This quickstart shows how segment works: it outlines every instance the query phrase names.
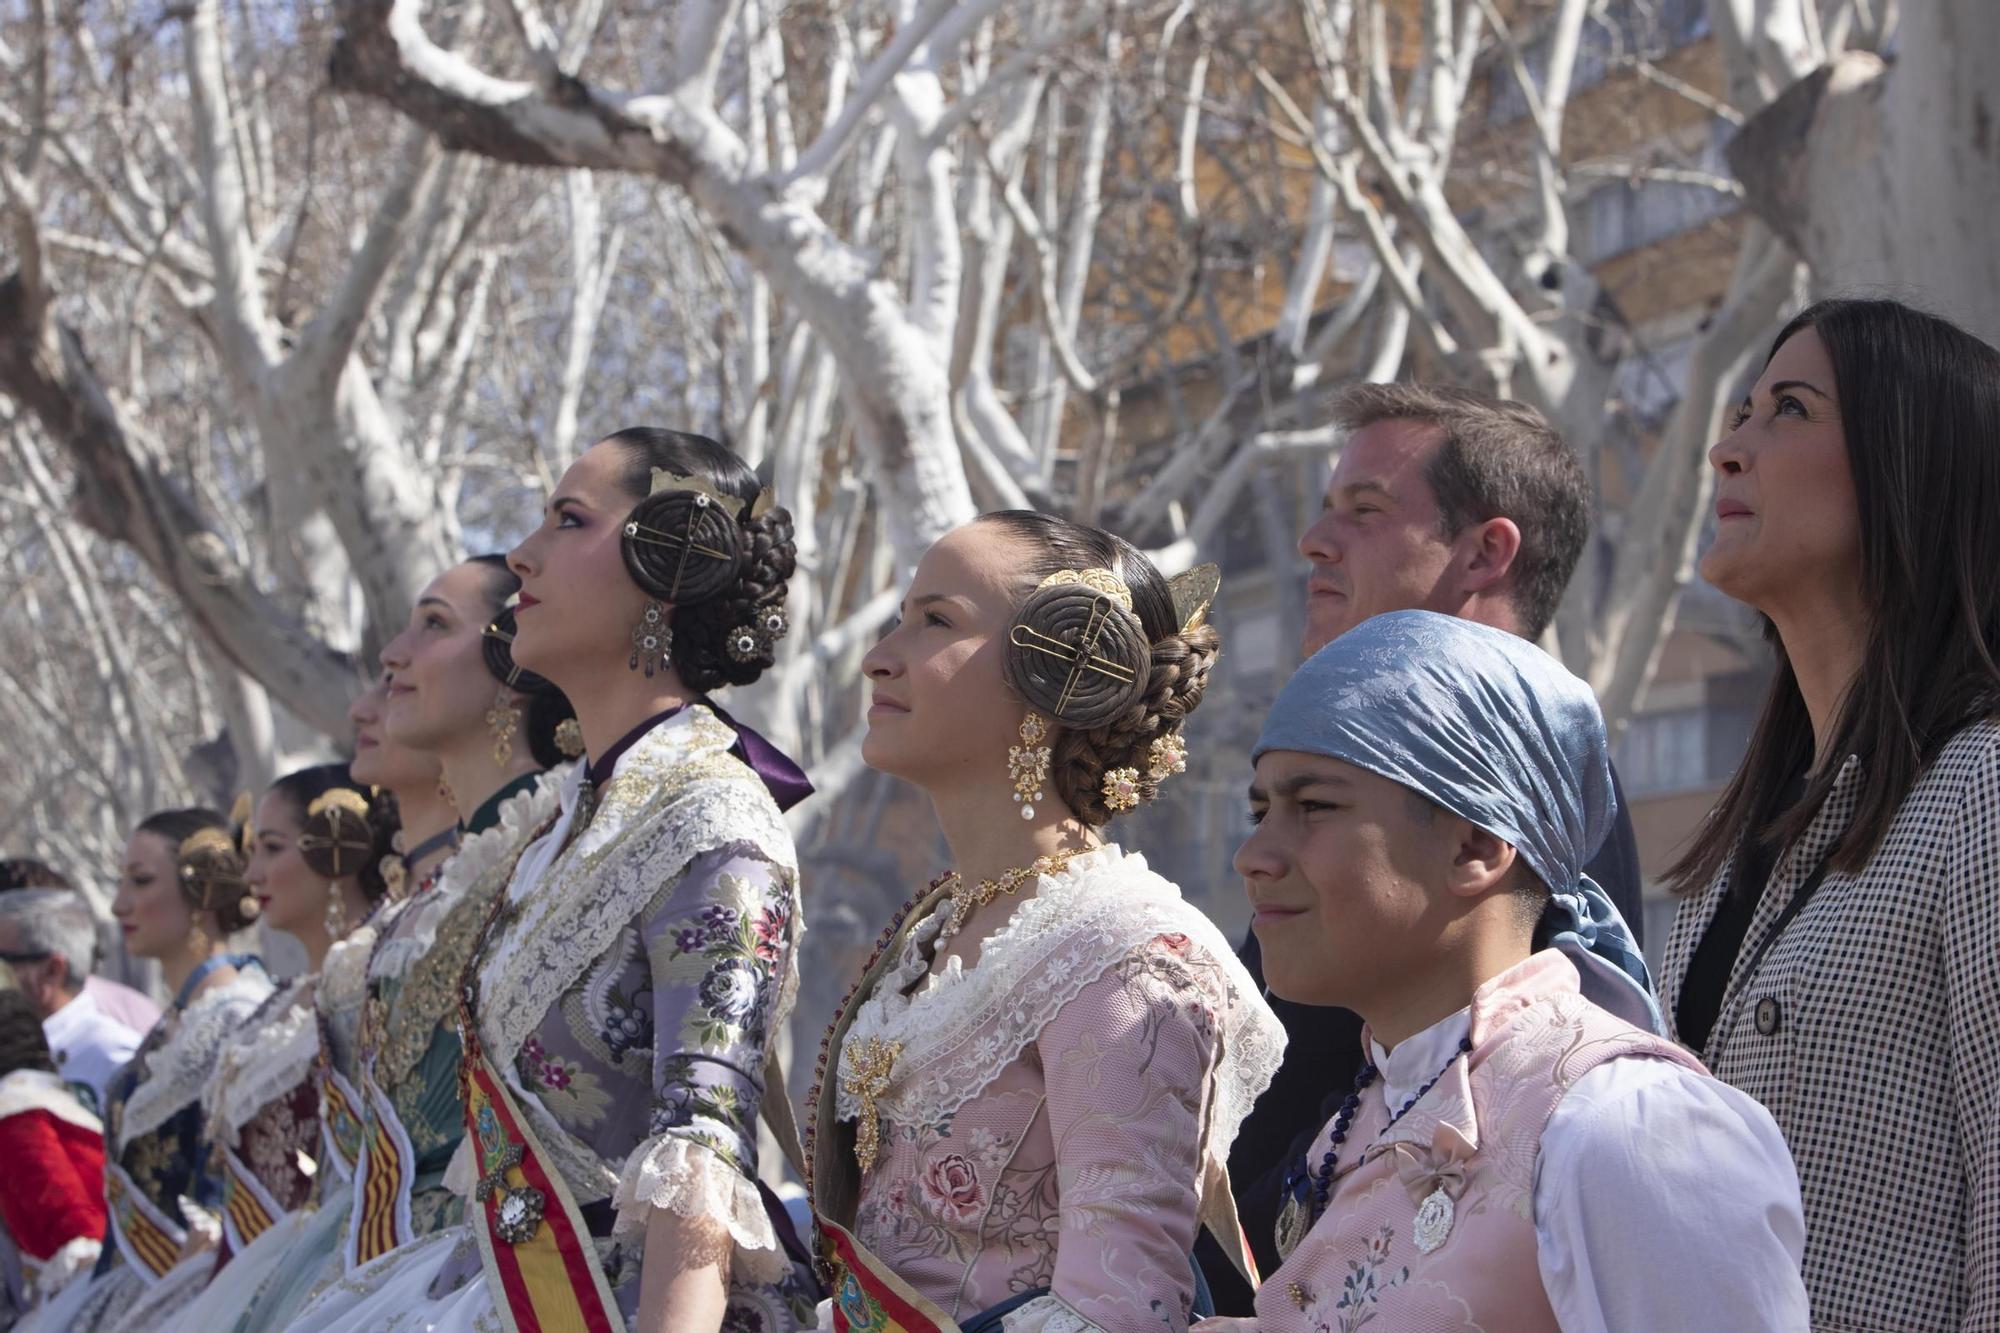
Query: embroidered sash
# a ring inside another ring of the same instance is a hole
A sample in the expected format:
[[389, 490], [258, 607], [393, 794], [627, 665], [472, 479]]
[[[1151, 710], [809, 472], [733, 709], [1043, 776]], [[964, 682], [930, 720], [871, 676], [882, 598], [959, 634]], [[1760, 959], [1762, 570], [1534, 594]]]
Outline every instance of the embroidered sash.
[[346, 1257], [350, 1268], [363, 1264], [415, 1239], [411, 1207], [413, 1183], [417, 1174], [415, 1149], [386, 1095], [364, 1073], [362, 1094], [366, 1112], [352, 1186], [354, 1202], [346, 1242]]
[[839, 1333], [961, 1333], [959, 1324], [910, 1286], [842, 1227], [822, 1217], [815, 1217], [819, 1238], [819, 1259], [827, 1275], [834, 1329]]
[[465, 1052], [460, 1061], [465, 1122], [480, 1176], [468, 1213], [488, 1283], [508, 1333], [624, 1333], [624, 1323], [574, 1199], [527, 1123], [501, 1077], [481, 1052], [469, 1023], [461, 1034]]
[[351, 1083], [331, 1066], [330, 1061], [323, 1061], [320, 1070], [322, 1139], [326, 1146], [325, 1159], [333, 1165], [342, 1181], [354, 1177], [364, 1146], [365, 1130], [361, 1115], [361, 1100]]
[[135, 1183], [121, 1165], [107, 1161], [105, 1169], [105, 1185], [112, 1230], [120, 1252], [148, 1286], [158, 1282], [176, 1263], [186, 1236], [185, 1230], [168, 1219]]
[[239, 1254], [286, 1212], [276, 1201], [234, 1150], [223, 1148], [221, 1152], [223, 1163], [223, 1190], [222, 1221], [231, 1252]]

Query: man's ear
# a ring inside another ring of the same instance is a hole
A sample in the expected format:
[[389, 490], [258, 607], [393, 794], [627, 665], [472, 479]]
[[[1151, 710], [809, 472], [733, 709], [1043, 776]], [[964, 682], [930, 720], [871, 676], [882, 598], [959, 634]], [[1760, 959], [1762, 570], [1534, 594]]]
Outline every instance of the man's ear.
[[1454, 818], [1456, 846], [1446, 885], [1455, 896], [1472, 899], [1505, 885], [1518, 857], [1515, 848], [1497, 836], [1465, 820]]
[[1470, 526], [1460, 537], [1461, 548], [1463, 592], [1468, 595], [1494, 592], [1507, 579], [1520, 550], [1522, 540], [1519, 528], [1512, 519], [1497, 517]]

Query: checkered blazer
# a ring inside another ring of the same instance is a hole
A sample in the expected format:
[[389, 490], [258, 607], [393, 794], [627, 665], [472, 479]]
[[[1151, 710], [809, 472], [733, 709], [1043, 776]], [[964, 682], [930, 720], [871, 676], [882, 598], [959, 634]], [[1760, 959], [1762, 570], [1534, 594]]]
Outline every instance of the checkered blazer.
[[[1750, 956], [1850, 821], [1867, 774], [1861, 758], [1850, 756], [1811, 825], [1776, 863], [1735, 964], [1703, 1059], [1716, 1075], [1762, 1101], [1786, 1135], [1799, 1171], [1807, 1228], [1804, 1276], [1818, 1333], [2000, 1329], [2000, 721], [1970, 724], [1953, 738], [1908, 794], [1878, 851], [1860, 874], [1832, 873], [1748, 975]], [[1728, 886], [1728, 871], [1682, 904], [1666, 947], [1661, 1007], [1671, 1020], [1692, 955]]]

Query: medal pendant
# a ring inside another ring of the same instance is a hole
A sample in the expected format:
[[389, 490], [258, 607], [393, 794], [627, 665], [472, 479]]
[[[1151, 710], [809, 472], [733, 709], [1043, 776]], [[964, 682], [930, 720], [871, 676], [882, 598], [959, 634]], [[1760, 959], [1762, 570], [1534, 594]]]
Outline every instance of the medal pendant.
[[1443, 1188], [1438, 1188], [1425, 1198], [1417, 1209], [1413, 1229], [1413, 1239], [1420, 1253], [1429, 1255], [1442, 1246], [1449, 1236], [1455, 1217], [1455, 1204]]

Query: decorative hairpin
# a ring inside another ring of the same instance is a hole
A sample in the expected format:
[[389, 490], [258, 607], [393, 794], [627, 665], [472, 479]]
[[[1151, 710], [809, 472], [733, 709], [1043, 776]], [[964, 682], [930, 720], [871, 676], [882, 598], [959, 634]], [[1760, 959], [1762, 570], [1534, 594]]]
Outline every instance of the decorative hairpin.
[[1059, 570], [1045, 577], [1038, 585], [1037, 590], [1060, 585], [1082, 585], [1112, 599], [1128, 612], [1133, 611], [1133, 600], [1128, 584], [1113, 571], [1103, 568], [1091, 568], [1082, 570]]
[[1212, 563], [1205, 563], [1188, 570], [1168, 581], [1181, 634], [1186, 634], [1203, 624], [1218, 592], [1221, 579], [1219, 567]]

